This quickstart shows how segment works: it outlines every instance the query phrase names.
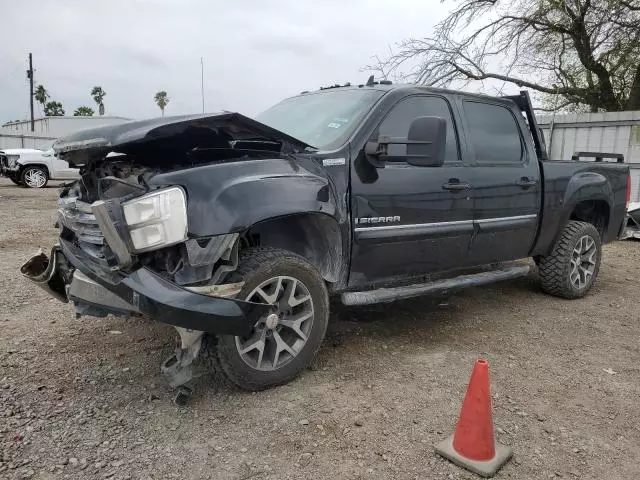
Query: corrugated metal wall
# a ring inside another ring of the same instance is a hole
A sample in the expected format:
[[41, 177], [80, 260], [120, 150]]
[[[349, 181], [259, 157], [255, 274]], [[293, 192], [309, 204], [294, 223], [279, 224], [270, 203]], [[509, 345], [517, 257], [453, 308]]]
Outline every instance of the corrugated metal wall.
[[569, 160], [575, 152], [586, 151], [596, 152], [619, 153], [623, 154], [627, 163], [631, 165], [632, 187], [632, 195], [633, 201], [640, 201], [640, 111], [552, 115], [538, 116], [538, 122], [543, 131], [551, 159], [562, 160]]
[[31, 133], [31, 126], [29, 121], [5, 124], [0, 127], [0, 134], [6, 134], [53, 137], [59, 137], [84, 129], [123, 123], [131, 120], [123, 117], [109, 116], [61, 116], [59, 117], [47, 117], [35, 119], [34, 124], [34, 131]]
[[47, 117], [34, 120], [34, 133], [30, 129], [30, 122], [26, 121], [0, 125], [0, 148], [33, 148], [46, 149], [59, 137], [84, 129], [127, 122], [129, 118], [110, 116], [84, 116], [70, 117]]
[[23, 135], [9, 135], [0, 133], [0, 149], [21, 148], [48, 149], [57, 138], [53, 137]]
[[640, 164], [635, 165], [631, 164], [631, 179], [632, 189], [631, 202], [640, 202]]

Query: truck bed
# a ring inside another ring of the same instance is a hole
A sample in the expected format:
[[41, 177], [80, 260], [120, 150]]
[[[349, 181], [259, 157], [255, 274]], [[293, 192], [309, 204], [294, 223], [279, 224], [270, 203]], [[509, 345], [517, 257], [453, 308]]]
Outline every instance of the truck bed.
[[605, 208], [607, 204], [608, 219], [601, 232], [603, 242], [610, 242], [617, 238], [626, 213], [626, 195], [629, 166], [623, 163], [583, 161], [569, 161], [548, 160], [540, 162], [543, 188], [542, 213], [538, 237], [532, 255], [543, 255], [549, 253], [554, 244], [559, 230], [558, 225], [563, 225], [575, 214], [574, 209], [582, 202], [592, 202], [595, 208]]

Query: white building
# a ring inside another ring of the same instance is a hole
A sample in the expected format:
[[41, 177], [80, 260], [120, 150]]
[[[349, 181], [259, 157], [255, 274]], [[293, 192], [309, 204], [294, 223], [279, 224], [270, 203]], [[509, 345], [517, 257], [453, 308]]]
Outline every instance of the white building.
[[132, 119], [116, 116], [59, 116], [35, 119], [32, 133], [30, 120], [13, 123], [7, 123], [0, 126], [0, 148], [47, 148], [59, 137], [84, 129], [127, 122]]

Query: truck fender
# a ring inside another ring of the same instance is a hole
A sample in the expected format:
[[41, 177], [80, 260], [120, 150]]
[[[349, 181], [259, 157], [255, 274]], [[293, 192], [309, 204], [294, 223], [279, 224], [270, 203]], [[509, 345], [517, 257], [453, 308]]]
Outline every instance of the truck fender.
[[209, 165], [156, 175], [149, 180], [150, 185], [181, 185], [187, 193], [189, 235], [195, 237], [203, 237], [244, 231], [248, 228], [266, 219], [304, 213], [320, 213], [336, 218], [339, 224], [346, 220], [346, 206], [340, 207], [332, 182], [320, 174], [304, 168], [294, 162], [281, 159], [273, 159]]
[[582, 172], [573, 176], [568, 183], [563, 200], [564, 209], [563, 220], [563, 226], [568, 221], [576, 206], [583, 201], [602, 201], [606, 202], [610, 209], [609, 213], [612, 214], [611, 209], [614, 204], [614, 193], [606, 177], [599, 173], [595, 172]]
[[312, 212], [302, 212], [291, 215], [265, 219], [250, 227], [247, 232], [249, 239], [261, 246], [273, 247], [289, 251], [300, 255], [316, 267], [324, 279], [338, 287], [346, 285], [348, 274], [348, 262], [345, 254], [349, 252], [349, 241], [348, 224], [339, 225], [335, 218], [322, 213]]
[[612, 208], [614, 204], [614, 193], [606, 177], [599, 173], [595, 172], [580, 172], [573, 176], [569, 181], [565, 190], [562, 203], [562, 212], [556, 233], [549, 247], [551, 250], [559, 238], [565, 225], [568, 223], [578, 204], [585, 201], [599, 201], [607, 203], [609, 211], [608, 219], [612, 218], [613, 213]]
[[19, 166], [19, 171], [18, 175], [20, 175], [25, 168], [30, 167], [39, 167], [44, 169], [50, 179], [51, 177], [51, 170], [49, 166], [45, 163], [33, 161], [25, 160], [27, 161], [20, 161], [20, 159], [16, 162]]

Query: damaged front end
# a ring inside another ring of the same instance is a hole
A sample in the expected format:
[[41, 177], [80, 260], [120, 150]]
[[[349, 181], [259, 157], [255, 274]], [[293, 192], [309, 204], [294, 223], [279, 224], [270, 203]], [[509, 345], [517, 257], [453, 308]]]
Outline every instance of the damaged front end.
[[203, 286], [181, 287], [165, 279], [148, 269], [143, 267], [128, 275], [122, 275], [118, 283], [104, 283], [95, 270], [87, 269], [81, 253], [65, 240], [61, 240], [61, 245], [55, 245], [49, 257], [41, 251], [22, 266], [21, 273], [56, 298], [64, 302], [74, 302], [77, 316], [84, 315], [101, 317], [111, 314], [119, 316], [145, 316], [155, 320], [173, 325], [180, 336], [180, 343], [175, 353], [162, 364], [161, 369], [171, 387], [182, 387], [194, 377], [193, 362], [197, 358], [204, 333], [219, 334], [246, 335], [260, 318], [269, 313], [269, 306], [244, 302], [233, 298], [242, 288], [242, 283]]
[[154, 184], [152, 179], [159, 174], [186, 170], [196, 166], [277, 157], [285, 152], [306, 148], [305, 144], [236, 113], [214, 116], [183, 117], [136, 122], [84, 131], [59, 140], [53, 149], [72, 165], [81, 168], [81, 180], [61, 189], [58, 214], [59, 244], [53, 247], [49, 256], [41, 251], [22, 266], [21, 273], [60, 301], [74, 303], [78, 315], [103, 316], [110, 314], [125, 316], [142, 316], [175, 326], [182, 341], [175, 354], [162, 364], [162, 370], [173, 387], [183, 385], [192, 378], [192, 363], [197, 356], [205, 333], [241, 336], [248, 334], [256, 323], [270, 312], [271, 306], [247, 302], [235, 298], [244, 284], [226, 280], [237, 266], [240, 234], [227, 232], [205, 235], [190, 230], [187, 208], [187, 190], [180, 184]]

